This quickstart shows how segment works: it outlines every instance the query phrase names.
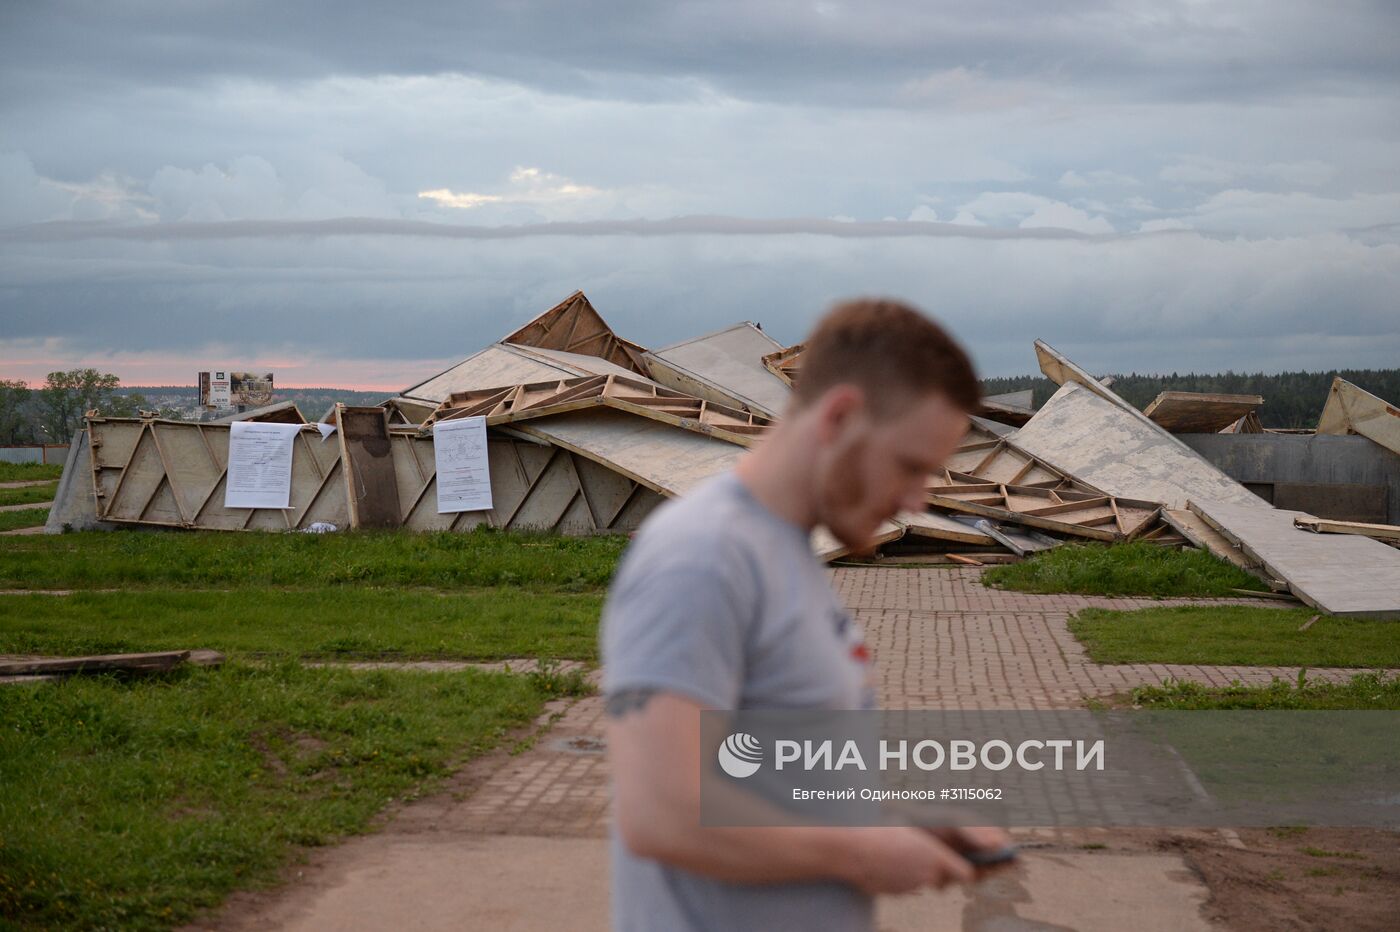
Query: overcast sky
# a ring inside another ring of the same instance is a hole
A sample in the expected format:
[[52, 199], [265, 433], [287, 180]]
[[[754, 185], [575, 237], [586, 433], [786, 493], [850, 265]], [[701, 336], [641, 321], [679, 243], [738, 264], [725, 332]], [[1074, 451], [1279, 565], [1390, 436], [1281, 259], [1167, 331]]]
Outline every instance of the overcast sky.
[[487, 344], [580, 287], [622, 335], [654, 347], [750, 318], [783, 343], [799, 340], [823, 307], [841, 296], [880, 292], [909, 299], [942, 319], [967, 341], [984, 375], [1034, 372], [1031, 339], [1040, 336], [1095, 371], [1261, 370], [1395, 367], [1400, 354], [1400, 3], [1272, 0], [1045, 3], [1039, 0], [604, 3], [232, 0], [0, 2], [0, 376], [40, 380], [48, 370], [91, 364], [134, 384], [191, 383], [198, 368], [274, 369], [282, 384], [402, 388]]

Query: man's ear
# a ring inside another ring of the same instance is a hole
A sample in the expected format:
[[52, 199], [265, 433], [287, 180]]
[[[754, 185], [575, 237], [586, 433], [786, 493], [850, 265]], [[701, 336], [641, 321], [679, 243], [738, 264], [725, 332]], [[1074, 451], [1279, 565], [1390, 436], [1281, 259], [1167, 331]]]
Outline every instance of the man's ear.
[[865, 408], [865, 394], [859, 386], [848, 383], [842, 383], [834, 386], [821, 396], [816, 406], [816, 410], [819, 436], [824, 443], [829, 443], [838, 436], [854, 416], [858, 415]]

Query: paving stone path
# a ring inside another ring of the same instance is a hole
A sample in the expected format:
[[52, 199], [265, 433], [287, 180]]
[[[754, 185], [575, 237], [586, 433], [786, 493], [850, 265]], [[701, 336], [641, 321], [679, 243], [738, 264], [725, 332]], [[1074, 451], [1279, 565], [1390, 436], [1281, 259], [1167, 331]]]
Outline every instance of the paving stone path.
[[[427, 877], [477, 871], [484, 880], [440, 895], [459, 898], [455, 907], [435, 905], [418, 910], [413, 928], [442, 928], [467, 914], [490, 916], [495, 928], [605, 928], [608, 777], [603, 742], [603, 701], [592, 697], [557, 706], [553, 726], [530, 751], [508, 758], [459, 799], [446, 797], [411, 807], [381, 834], [349, 843], [301, 890], [221, 927], [329, 928], [344, 920], [359, 928], [374, 928], [389, 903], [404, 900], [406, 885], [424, 885]], [[842, 568], [833, 570], [834, 585], [864, 629], [877, 666], [881, 704], [887, 708], [1070, 708], [1087, 699], [1173, 678], [1214, 685], [1296, 678], [1297, 669], [1146, 664], [1097, 665], [1068, 631], [1067, 618], [1084, 607], [1128, 609], [1164, 604], [1158, 600], [1009, 593], [983, 587], [980, 568]], [[930, 894], [882, 902], [882, 929], [958, 927], [971, 930], [1206, 928], [1200, 909], [1207, 891], [1178, 858], [1142, 848], [1124, 854], [1092, 855], [1062, 848], [1027, 858], [1022, 873], [982, 885], [973, 893]], [[1169, 600], [1172, 604], [1271, 604], [1244, 600]], [[1309, 670], [1318, 679], [1342, 680], [1356, 670]], [[534, 876], [548, 877], [564, 887], [539, 896]], [[1132, 833], [1105, 833], [1116, 842]]]

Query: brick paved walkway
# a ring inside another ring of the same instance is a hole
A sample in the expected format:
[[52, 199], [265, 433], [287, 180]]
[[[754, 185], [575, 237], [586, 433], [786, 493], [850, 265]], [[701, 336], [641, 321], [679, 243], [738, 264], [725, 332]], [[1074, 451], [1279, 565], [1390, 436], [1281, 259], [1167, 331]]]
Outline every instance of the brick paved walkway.
[[[864, 629], [877, 666], [881, 704], [886, 708], [983, 708], [1034, 709], [1078, 707], [1087, 699], [1173, 678], [1213, 685], [1268, 682], [1274, 677], [1295, 680], [1298, 668], [1142, 664], [1100, 665], [1091, 663], [1066, 624], [1071, 614], [1087, 607], [1130, 609], [1163, 604], [1163, 600], [1024, 594], [988, 589], [980, 583], [981, 568], [843, 568], [832, 571], [835, 587]], [[500, 834], [593, 837], [607, 834], [607, 775], [603, 745], [602, 699], [594, 696], [571, 704], [537, 747], [510, 760], [462, 804], [452, 821], [454, 829]], [[1272, 604], [1258, 600], [1164, 600], [1174, 604]], [[1358, 670], [1308, 670], [1315, 679], [1344, 680]]]

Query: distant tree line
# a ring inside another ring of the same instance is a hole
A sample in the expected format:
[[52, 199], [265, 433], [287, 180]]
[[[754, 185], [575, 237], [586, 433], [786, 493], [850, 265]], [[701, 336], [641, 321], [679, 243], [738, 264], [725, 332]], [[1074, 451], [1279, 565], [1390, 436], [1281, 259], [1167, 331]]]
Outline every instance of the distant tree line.
[[[1142, 375], [1135, 373], [1113, 375], [1113, 391], [1140, 409], [1145, 408], [1160, 392], [1169, 391], [1234, 394], [1257, 394], [1265, 399], [1258, 413], [1264, 427], [1315, 429], [1334, 377], [1338, 376], [1392, 403], [1400, 402], [1400, 369], [1379, 370], [1336, 370], [1325, 372], [1286, 372], [1274, 374], [1252, 373]], [[983, 379], [982, 384], [985, 394], [997, 394], [1032, 389], [1036, 408], [1045, 403], [1058, 387], [1048, 377], [1028, 376]]]
[[[25, 381], [0, 379], [0, 445], [12, 445], [42, 443], [68, 443], [82, 424], [84, 415], [91, 410], [112, 416], [133, 416], [148, 406], [145, 397], [138, 393], [122, 393], [118, 376], [89, 368], [50, 372], [41, 388], [31, 388]], [[179, 416], [177, 411], [160, 411], [161, 416]]]

